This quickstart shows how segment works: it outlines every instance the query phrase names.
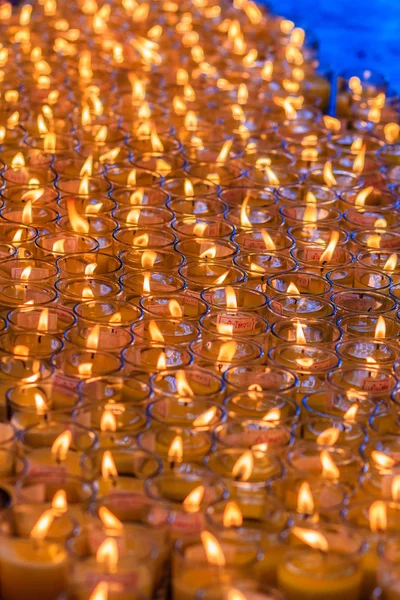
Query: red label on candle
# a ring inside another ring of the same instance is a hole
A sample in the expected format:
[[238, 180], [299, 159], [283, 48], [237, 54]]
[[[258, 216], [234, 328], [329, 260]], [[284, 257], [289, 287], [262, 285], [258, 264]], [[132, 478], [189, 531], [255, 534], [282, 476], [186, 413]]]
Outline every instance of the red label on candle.
[[257, 239], [249, 236], [243, 236], [242, 240], [243, 244], [243, 247], [248, 250], [254, 250], [252, 249], [261, 250], [266, 250], [265, 242], [261, 239]]
[[55, 388], [59, 394], [66, 396], [73, 396], [76, 392], [77, 386], [79, 382], [78, 380], [63, 373], [57, 372], [52, 376], [51, 381], [53, 388]]
[[223, 315], [219, 314], [217, 317], [217, 325], [228, 325], [232, 327], [232, 333], [240, 333], [253, 332], [255, 328], [255, 317], [251, 316], [235, 316]]
[[379, 379], [372, 376], [364, 379], [362, 386], [363, 390], [372, 391], [387, 391], [392, 389], [393, 383], [392, 379], [388, 377]]
[[[314, 248], [306, 247], [304, 251], [304, 261], [319, 262], [322, 255], [326, 249], [324, 248]], [[342, 263], [344, 260], [345, 253], [343, 248], [337, 247], [333, 252], [331, 258], [326, 262], [338, 263]]]
[[187, 513], [182, 511], [175, 513], [172, 521], [171, 526], [172, 530], [176, 533], [183, 534], [193, 534], [198, 533], [203, 530], [205, 526], [204, 517], [202, 513]]
[[210, 387], [212, 382], [212, 374], [207, 371], [202, 371], [194, 369], [190, 371], [190, 380], [205, 386], [206, 387]]
[[368, 312], [376, 308], [377, 304], [375, 299], [368, 296], [364, 298], [361, 297], [357, 294], [349, 292], [341, 295], [341, 302], [345, 304], [349, 303], [349, 307], [355, 312], [359, 311], [362, 312]]
[[6, 179], [12, 182], [17, 183], [27, 183], [29, 179], [29, 175], [27, 170], [25, 169], [27, 168], [22, 168], [18, 169], [7, 169], [5, 173]]

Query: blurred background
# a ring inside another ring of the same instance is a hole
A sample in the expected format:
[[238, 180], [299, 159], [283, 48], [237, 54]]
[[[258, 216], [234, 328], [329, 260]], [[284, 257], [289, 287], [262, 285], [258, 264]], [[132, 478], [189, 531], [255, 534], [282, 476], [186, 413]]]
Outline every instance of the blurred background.
[[260, 0], [275, 12], [295, 21], [300, 26], [311, 31], [319, 40], [321, 61], [339, 71], [345, 68], [375, 70], [382, 73], [396, 91], [400, 92], [400, 46], [399, 42], [400, 30], [400, 0]]

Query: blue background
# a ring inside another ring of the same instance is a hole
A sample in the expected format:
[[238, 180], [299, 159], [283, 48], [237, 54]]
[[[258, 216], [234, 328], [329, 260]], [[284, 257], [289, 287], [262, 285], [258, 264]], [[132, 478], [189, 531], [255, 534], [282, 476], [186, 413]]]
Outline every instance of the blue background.
[[345, 68], [358, 69], [370, 69], [382, 73], [396, 91], [400, 93], [400, 0], [267, 0], [262, 3], [269, 5], [274, 12], [294, 20], [296, 24], [310, 30], [317, 37], [320, 44], [320, 55], [321, 61], [339, 71]]

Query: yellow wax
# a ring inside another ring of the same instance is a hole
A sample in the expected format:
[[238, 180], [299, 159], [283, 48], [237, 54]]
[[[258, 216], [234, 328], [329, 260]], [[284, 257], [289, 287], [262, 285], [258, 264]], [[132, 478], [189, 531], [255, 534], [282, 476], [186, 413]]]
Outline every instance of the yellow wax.
[[66, 551], [61, 545], [44, 541], [35, 542], [30, 539], [7, 539], [2, 542], [0, 549], [0, 584], [2, 600], [55, 600], [64, 587], [66, 575], [67, 557]]
[[277, 573], [278, 585], [289, 600], [359, 600], [361, 595], [362, 571], [354, 565], [348, 557], [332, 554], [322, 555], [316, 551], [310, 552], [304, 549], [290, 559], [280, 564]]
[[173, 600], [195, 600], [198, 591], [202, 588], [216, 583], [217, 581], [226, 582], [231, 578], [228, 573], [221, 571], [219, 574], [216, 569], [206, 565], [202, 566], [194, 566], [173, 573], [172, 584], [172, 592]]
[[37, 474], [62, 473], [66, 473], [70, 475], [82, 475], [81, 462], [82, 453], [69, 450], [65, 460], [59, 461], [52, 455], [50, 446], [45, 448], [39, 448], [34, 450], [27, 455], [28, 471], [29, 475]]

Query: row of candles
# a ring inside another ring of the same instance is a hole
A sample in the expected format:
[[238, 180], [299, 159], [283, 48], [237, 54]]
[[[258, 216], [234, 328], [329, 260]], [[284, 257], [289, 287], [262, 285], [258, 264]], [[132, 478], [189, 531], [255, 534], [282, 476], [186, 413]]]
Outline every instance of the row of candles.
[[100, 5], [94, 0], [69, 3], [41, 0], [36, 7], [0, 5], [0, 184], [0, 537], [0, 594], [3, 600], [139, 600], [167, 597], [176, 600], [361, 600], [400, 599], [399, 541], [400, 483], [398, 436], [400, 358], [398, 309], [400, 277], [398, 100], [378, 74], [343, 75], [338, 82], [335, 118], [327, 115], [332, 81], [319, 67], [315, 46], [293, 22], [270, 14], [250, 0], [123, 1]]

